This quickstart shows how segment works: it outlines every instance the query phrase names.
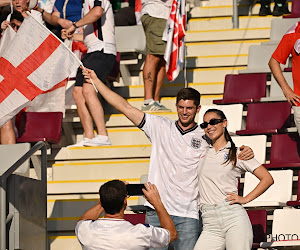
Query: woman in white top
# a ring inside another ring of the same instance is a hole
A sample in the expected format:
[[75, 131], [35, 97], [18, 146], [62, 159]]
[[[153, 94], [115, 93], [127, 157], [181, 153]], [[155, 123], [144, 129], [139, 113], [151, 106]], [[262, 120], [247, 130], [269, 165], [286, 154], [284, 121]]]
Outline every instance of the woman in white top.
[[[207, 137], [211, 140], [211, 144], [201, 156], [198, 168], [200, 201], [200, 209], [202, 214], [203, 224], [203, 230], [194, 249], [199, 250], [237, 250], [250, 250], [252, 247], [253, 238], [252, 227], [248, 215], [242, 205], [251, 201], [263, 193], [269, 186], [273, 184], [273, 178], [265, 168], [253, 158], [247, 161], [239, 160], [237, 157], [239, 151], [235, 146], [227, 130], [227, 119], [222, 111], [215, 109], [209, 109], [204, 115], [204, 122], [200, 125], [205, 131]], [[244, 197], [238, 196], [238, 181], [242, 174], [247, 171], [253, 173], [260, 181], [253, 191]]]

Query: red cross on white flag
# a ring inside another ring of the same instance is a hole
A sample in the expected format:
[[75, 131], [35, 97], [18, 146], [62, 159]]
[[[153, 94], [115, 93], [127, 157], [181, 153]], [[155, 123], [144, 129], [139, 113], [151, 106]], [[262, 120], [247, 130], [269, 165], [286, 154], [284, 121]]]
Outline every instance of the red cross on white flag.
[[38, 95], [52, 88], [57, 84], [66, 79], [71, 72], [80, 66], [80, 62], [72, 52], [54, 35], [45, 27], [32, 17], [28, 16], [23, 22], [20, 28], [9, 46], [0, 58], [0, 127], [8, 121], [22, 109], [26, 107], [27, 103]]
[[167, 41], [166, 49], [165, 51], [164, 58], [166, 62], [166, 67], [167, 77], [170, 82], [176, 79], [179, 73], [182, 68], [184, 59], [184, 47], [185, 25], [185, 0], [173, 0], [171, 11], [170, 15], [167, 21], [163, 36], [163, 40]]

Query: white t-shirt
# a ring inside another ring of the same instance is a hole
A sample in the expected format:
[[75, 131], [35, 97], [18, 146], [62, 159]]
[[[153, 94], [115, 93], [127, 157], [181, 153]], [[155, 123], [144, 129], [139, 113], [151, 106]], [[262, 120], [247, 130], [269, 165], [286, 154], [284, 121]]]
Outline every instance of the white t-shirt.
[[86, 0], [83, 7], [83, 15], [85, 15], [95, 6], [101, 6], [103, 10], [103, 14], [96, 22], [88, 24], [84, 26], [84, 42], [88, 50], [87, 53], [104, 50], [103, 53], [116, 55], [115, 35], [114, 24], [114, 18], [111, 3], [107, 0]]
[[[182, 130], [176, 121], [172, 121], [165, 117], [161, 117], [149, 114], [145, 114], [143, 120], [139, 126], [145, 133], [150, 140], [152, 144], [148, 180], [156, 185], [159, 191], [163, 204], [170, 215], [199, 219], [198, 208], [198, 183], [197, 168], [200, 156], [203, 151], [207, 146], [207, 142], [203, 138], [204, 132], [197, 124], [192, 128], [186, 131]], [[145, 205], [153, 208], [151, 204], [146, 201]]]
[[142, 4], [141, 15], [142, 16], [145, 14], [147, 14], [153, 17], [165, 19], [167, 20], [169, 17], [171, 9], [172, 3], [174, 1], [170, 0], [142, 0]]
[[[199, 184], [200, 204], [210, 204], [208, 205], [216, 204], [226, 199], [228, 193], [238, 193], [238, 181], [242, 174], [246, 172], [250, 172], [253, 173], [255, 169], [261, 165], [258, 161], [253, 158], [249, 160], [245, 161], [237, 159], [237, 163], [235, 167], [230, 163], [223, 164], [229, 156], [229, 150], [232, 143], [228, 142], [225, 147], [220, 149], [216, 152], [213, 146], [209, 145], [206, 151], [203, 152], [200, 159], [198, 168]], [[239, 149], [237, 153], [239, 153]]]
[[151, 248], [162, 248], [168, 245], [170, 241], [170, 235], [168, 230], [161, 228], [154, 227], [149, 225], [138, 224], [134, 226], [130, 222], [120, 219], [113, 219], [103, 218], [95, 221], [89, 220], [82, 220], [77, 223], [75, 230], [77, 237], [84, 250], [126, 250], [139, 250]]

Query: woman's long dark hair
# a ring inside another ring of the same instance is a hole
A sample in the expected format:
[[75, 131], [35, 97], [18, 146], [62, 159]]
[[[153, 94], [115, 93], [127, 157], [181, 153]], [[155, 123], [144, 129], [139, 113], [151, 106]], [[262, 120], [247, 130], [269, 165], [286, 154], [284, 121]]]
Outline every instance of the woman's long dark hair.
[[[228, 159], [225, 160], [224, 164], [228, 162], [231, 162], [235, 167], [237, 160], [237, 150], [234, 142], [233, 142], [231, 137], [228, 132], [227, 127], [225, 127], [224, 134], [225, 134], [225, 138], [227, 142], [230, 141], [231, 145], [231, 147], [229, 151], [229, 155]], [[204, 116], [208, 113], [214, 112], [215, 113], [223, 120], [227, 120], [227, 119], [223, 111], [216, 109], [209, 109], [205, 112]]]

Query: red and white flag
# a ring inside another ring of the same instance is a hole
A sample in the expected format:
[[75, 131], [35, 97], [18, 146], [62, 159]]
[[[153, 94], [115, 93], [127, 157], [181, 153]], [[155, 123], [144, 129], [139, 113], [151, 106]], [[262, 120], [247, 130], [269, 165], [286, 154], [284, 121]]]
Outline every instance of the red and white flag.
[[166, 50], [164, 56], [166, 62], [166, 66], [167, 78], [171, 81], [175, 80], [179, 73], [182, 68], [184, 60], [184, 47], [185, 25], [185, 0], [173, 0], [170, 16], [169, 16], [163, 36], [163, 40], [167, 41]]
[[54, 35], [45, 27], [31, 16], [28, 16], [23, 22], [20, 28], [3, 55], [0, 55], [0, 127], [18, 113], [22, 109], [27, 106], [29, 101], [33, 100], [36, 96], [53, 88], [56, 84], [60, 83], [66, 79], [72, 71], [79, 67], [81, 63], [71, 51]]

